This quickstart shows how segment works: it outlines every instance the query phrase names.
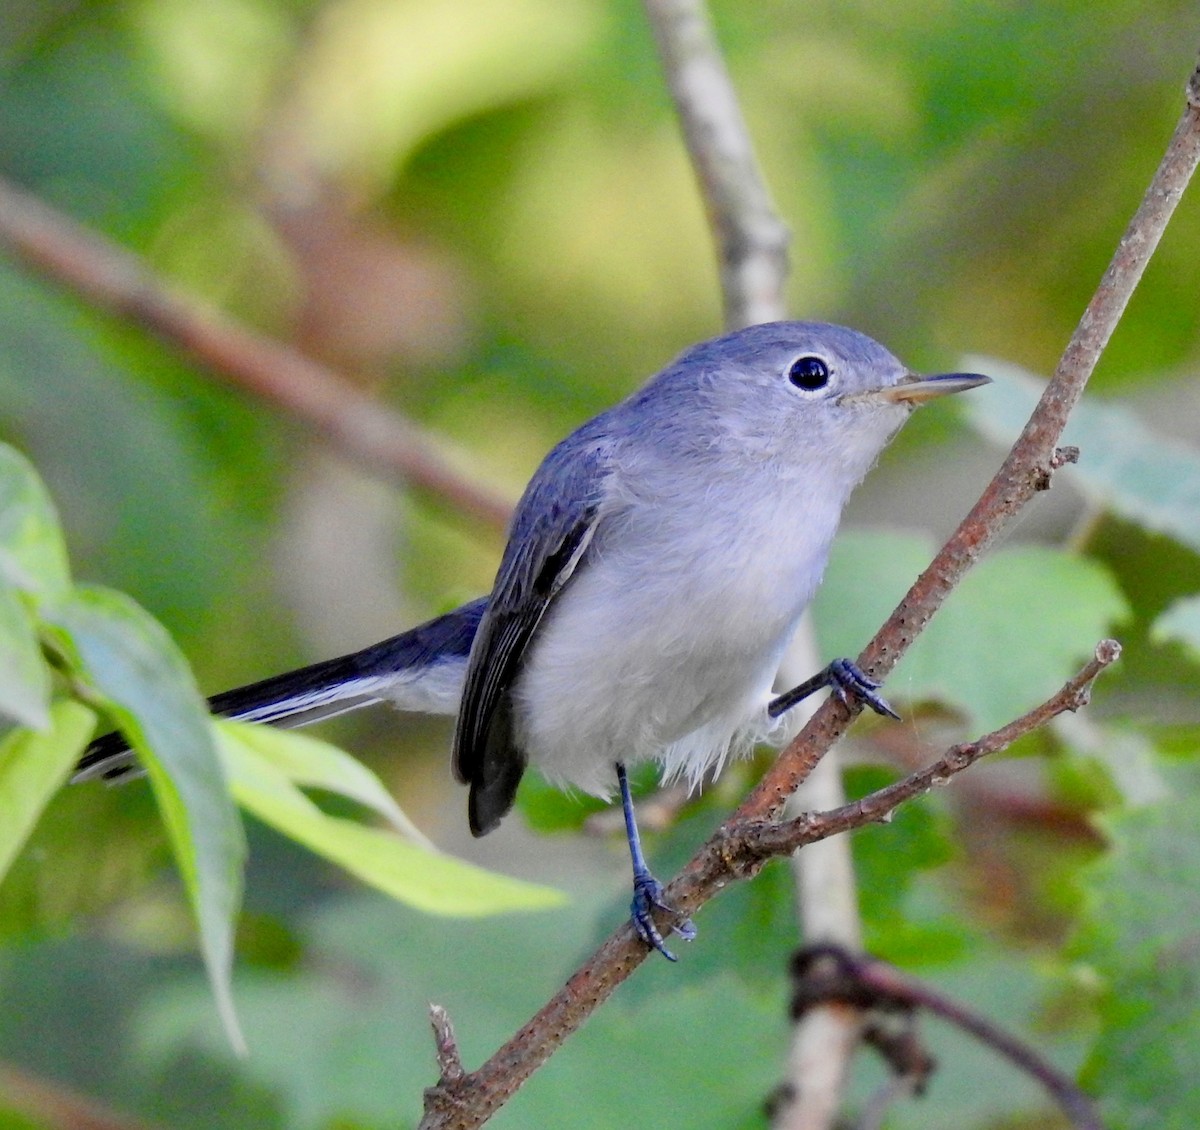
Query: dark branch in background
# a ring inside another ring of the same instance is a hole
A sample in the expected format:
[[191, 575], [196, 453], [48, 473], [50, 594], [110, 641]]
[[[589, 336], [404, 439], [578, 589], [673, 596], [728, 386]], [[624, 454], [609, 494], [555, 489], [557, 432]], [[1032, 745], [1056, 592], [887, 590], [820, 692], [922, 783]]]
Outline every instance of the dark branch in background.
[[31, 269], [76, 293], [92, 306], [128, 320], [182, 350], [208, 372], [280, 409], [318, 433], [349, 459], [386, 478], [400, 478], [437, 496], [493, 528], [505, 528], [512, 503], [458, 468], [446, 448], [398, 412], [388, 408], [332, 370], [283, 343], [255, 333], [213, 309], [171, 290], [136, 256], [89, 231], [12, 184], [0, 179], [0, 246]]
[[[1162, 161], [1047, 389], [1016, 444], [981, 498], [859, 659], [868, 672], [879, 676], [889, 672], [965, 572], [1051, 475], [1062, 430], [1119, 319], [1200, 159], [1200, 70], [1192, 72], [1187, 85], [1187, 104]], [[480, 1126], [647, 956], [627, 926], [613, 935], [530, 1022], [486, 1063], [455, 1086], [445, 1082], [427, 1091], [423, 1129]], [[783, 754], [747, 800], [667, 888], [666, 901], [691, 915], [730, 878], [731, 841], [745, 822], [752, 822], [758, 836], [772, 832], [771, 820], [816, 762], [849, 725], [853, 712], [831, 697]], [[856, 826], [852, 818], [830, 832]]]
[[[911, 1020], [920, 1009], [938, 1016], [971, 1035], [1038, 1081], [1047, 1091], [1074, 1126], [1084, 1130], [1104, 1130], [1089, 1096], [1033, 1049], [979, 1015], [883, 961], [825, 945], [802, 949], [793, 960], [794, 992], [791, 1017], [798, 1019], [817, 1003], [839, 1002], [865, 1012], [900, 1014]], [[934, 1066], [932, 1059], [924, 1052], [911, 1029], [890, 1037], [881, 1025], [876, 1042], [895, 1073], [912, 1081], [909, 1087], [919, 1093]]]
[[725, 323], [727, 330], [784, 318], [783, 287], [788, 271], [787, 251], [790, 235], [773, 204], [752, 147], [741, 109], [704, 8], [700, 0], [643, 0], [706, 206], [709, 221], [717, 240]]
[[[765, 819], [725, 823], [667, 889], [667, 897], [684, 915], [689, 915], [735, 880], [753, 877], [768, 860], [833, 835], [883, 820], [900, 804], [944, 784], [985, 755], [998, 752], [1063, 712], [1085, 706], [1093, 679], [1120, 656], [1120, 645], [1109, 639], [1097, 645], [1093, 659], [1052, 698], [1006, 726], [971, 743], [956, 745], [934, 764], [864, 798], [828, 812], [810, 814], [781, 824]], [[626, 923], [570, 979], [561, 991], [481, 1068], [459, 1079], [443, 1078], [427, 1092], [423, 1130], [464, 1130], [482, 1125], [650, 953]]]

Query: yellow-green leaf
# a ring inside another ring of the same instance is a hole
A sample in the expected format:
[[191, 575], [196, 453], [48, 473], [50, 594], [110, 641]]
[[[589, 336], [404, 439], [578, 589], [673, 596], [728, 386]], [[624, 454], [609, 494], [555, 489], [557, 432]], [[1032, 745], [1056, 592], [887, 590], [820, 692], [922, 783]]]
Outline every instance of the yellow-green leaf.
[[95, 725], [95, 714], [85, 707], [75, 702], [59, 702], [49, 713], [50, 728], [42, 734], [20, 729], [10, 733], [0, 745], [0, 877], [6, 874], [50, 799], [64, 783], [91, 735]]
[[51, 688], [50, 670], [42, 653], [35, 621], [21, 593], [0, 577], [0, 713], [27, 727], [44, 731], [50, 724], [49, 712]]
[[42, 596], [55, 596], [65, 592], [69, 584], [69, 570], [66, 551], [54, 506], [44, 486], [29, 461], [12, 447], [0, 443], [0, 573], [11, 585]]
[[305, 734], [268, 726], [220, 720], [215, 725], [233, 734], [242, 745], [252, 748], [258, 757], [275, 768], [296, 785], [307, 788], [317, 788], [336, 793], [370, 808], [384, 818], [403, 836], [428, 848], [433, 846], [407, 816], [375, 775], [364, 764], [335, 746]]
[[507, 911], [535, 909], [563, 903], [565, 897], [558, 891], [493, 873], [399, 838], [396, 834], [325, 814], [275, 764], [261, 755], [258, 743], [244, 741], [246, 727], [222, 727], [218, 732], [218, 743], [236, 801], [259, 819], [397, 900], [429, 913], [459, 916], [479, 916]]
[[57, 644], [81, 681], [92, 688], [117, 723], [147, 772], [198, 924], [201, 949], [218, 1009], [232, 1044], [243, 1047], [231, 996], [234, 925], [240, 905], [245, 844], [237, 811], [226, 785], [206, 707], [185, 660], [163, 627], [126, 595], [97, 587], [81, 586], [46, 610], [46, 622], [53, 627]]

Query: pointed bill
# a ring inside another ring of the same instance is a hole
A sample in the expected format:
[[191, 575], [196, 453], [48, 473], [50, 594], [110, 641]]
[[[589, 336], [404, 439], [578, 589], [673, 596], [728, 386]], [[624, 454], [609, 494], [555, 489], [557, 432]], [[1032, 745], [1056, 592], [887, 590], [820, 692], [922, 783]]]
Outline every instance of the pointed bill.
[[895, 385], [880, 389], [870, 394], [875, 398], [892, 403], [907, 403], [915, 406], [935, 398], [976, 388], [991, 382], [991, 378], [980, 374], [952, 373], [929, 376], [910, 374]]

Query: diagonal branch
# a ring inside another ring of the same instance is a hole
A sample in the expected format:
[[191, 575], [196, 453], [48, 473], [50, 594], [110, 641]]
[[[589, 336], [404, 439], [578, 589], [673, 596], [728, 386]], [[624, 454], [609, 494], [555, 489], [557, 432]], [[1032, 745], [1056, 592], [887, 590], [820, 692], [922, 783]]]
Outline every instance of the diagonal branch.
[[461, 461], [406, 417], [386, 407], [323, 364], [284, 344], [249, 330], [227, 316], [169, 288], [138, 257], [90, 231], [0, 177], [0, 247], [33, 270], [76, 293], [97, 308], [130, 321], [174, 345], [215, 376], [283, 410], [315, 431], [350, 459], [387, 478], [399, 477], [444, 499], [493, 528], [505, 528], [512, 503], [458, 469]]
[[[1065, 423], [1122, 314], [1200, 158], [1200, 71], [1198, 67], [1189, 77], [1185, 110], [1149, 187], [1033, 416], [983, 495], [864, 652], [859, 663], [876, 675], [889, 672], [969, 567], [1039, 489], [1045, 489], [1056, 463], [1055, 448]], [[422, 1130], [475, 1127], [484, 1123], [647, 956], [627, 925], [607, 940], [540, 1012], [479, 1069], [455, 1083], [446, 1079], [427, 1091]], [[730, 839], [754, 825], [765, 835], [775, 815], [815, 763], [849, 725], [853, 712], [831, 697], [767, 773], [747, 799], [667, 888], [665, 899], [685, 914], [693, 913], [729, 881]]]
[[[1076, 1130], [1104, 1130], [1092, 1101], [1082, 1089], [1029, 1046], [994, 1023], [885, 961], [830, 946], [815, 946], [799, 951], [793, 959], [794, 992], [791, 1012], [797, 1019], [818, 1003], [840, 1002], [856, 1012], [899, 1013], [913, 1020], [918, 1009], [932, 1013], [970, 1035], [1040, 1083]], [[902, 1039], [876, 1039], [880, 1051], [898, 1053], [887, 1057], [893, 1069], [905, 1070], [918, 1094], [935, 1064], [910, 1031]]]

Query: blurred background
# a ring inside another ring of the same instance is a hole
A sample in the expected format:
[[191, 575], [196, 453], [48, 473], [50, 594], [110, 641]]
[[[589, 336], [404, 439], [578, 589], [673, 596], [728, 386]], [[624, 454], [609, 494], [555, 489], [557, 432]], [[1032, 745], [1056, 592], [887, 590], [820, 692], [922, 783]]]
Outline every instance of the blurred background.
[[[721, 324], [712, 244], [641, 8], [634, 0], [6, 0], [0, 7], [0, 174], [140, 256], [172, 286], [320, 359], [447, 441], [465, 473], [514, 498], [550, 444]], [[35, 1082], [95, 1098], [152, 1126], [309, 1128], [414, 1125], [434, 1070], [424, 1011], [431, 998], [451, 1008], [469, 1065], [491, 1052], [619, 920], [627, 894], [623, 842], [579, 829], [588, 807], [529, 785], [519, 814], [478, 844], [465, 831], [465, 798], [447, 772], [448, 723], [376, 710], [322, 730], [370, 763], [436, 843], [493, 867], [571, 890], [568, 910], [470, 923], [421, 918], [254, 825], [236, 986], [252, 1056], [238, 1063], [223, 1044], [194, 950], [191, 924], [145, 784], [66, 789], [0, 892], [0, 1041], [2, 1126], [70, 1125], [13, 1098]], [[855, 325], [922, 370], [951, 370], [971, 353], [1050, 373], [1175, 127], [1200, 28], [1193, 5], [1163, 0], [803, 4], [714, 0], [713, 16], [777, 205], [792, 231], [791, 313]], [[489, 588], [501, 536], [438, 498], [368, 477], [272, 404], [253, 399], [137, 327], [97, 312], [9, 260], [0, 260], [0, 436], [31, 455], [58, 501], [78, 576], [127, 591], [169, 627], [209, 693], [378, 640]], [[1051, 735], [856, 839], [870, 945], [1030, 1037], [1067, 1069], [1103, 1074], [1104, 979], [1077, 949], [1089, 932], [1086, 868], [1115, 865], [1096, 811], [1126, 811], [1133, 794], [1096, 765], [1121, 729], [1123, 764], [1186, 772], [1200, 736], [1195, 654], [1152, 630], [1161, 612], [1200, 588], [1195, 543], [1171, 524], [1118, 514], [1063, 477], [1004, 539], [1086, 559], [1077, 573], [1026, 556], [1022, 579], [1054, 581], [1047, 622], [1078, 593], [1094, 612], [1065, 644], [1051, 691], [1115, 618], [1128, 649], [1121, 673], [1106, 678], [1090, 731]], [[753, 1128], [784, 1066], [787, 953], [797, 942], [787, 869], [776, 867], [707, 908], [679, 969], [652, 962], [496, 1119], [503, 1126], [627, 1125], [661, 1094], [680, 1125]], [[888, 582], [856, 572], [822, 604], [821, 640], [847, 639], [852, 654], [898, 592], [979, 492], [1014, 432], [947, 403], [917, 416], [850, 505], [846, 561], [888, 559]], [[1088, 393], [1121, 404], [1181, 453], [1183, 487], [1200, 498], [1200, 203], [1185, 200]], [[889, 1126], [1048, 1125], [1037, 1090], [952, 1038], [930, 1096]], [[864, 727], [851, 786], [861, 793], [990, 717], [916, 673], [888, 685], [910, 722], [903, 728]], [[762, 764], [734, 769], [649, 843], [664, 878], [734, 804]], [[1016, 582], [976, 592], [974, 605], [1002, 625], [1031, 592]], [[963, 628], [983, 679], [1025, 658]], [[1200, 850], [1175, 838], [1185, 874]], [[864, 1065], [859, 1094], [882, 1078]]]

